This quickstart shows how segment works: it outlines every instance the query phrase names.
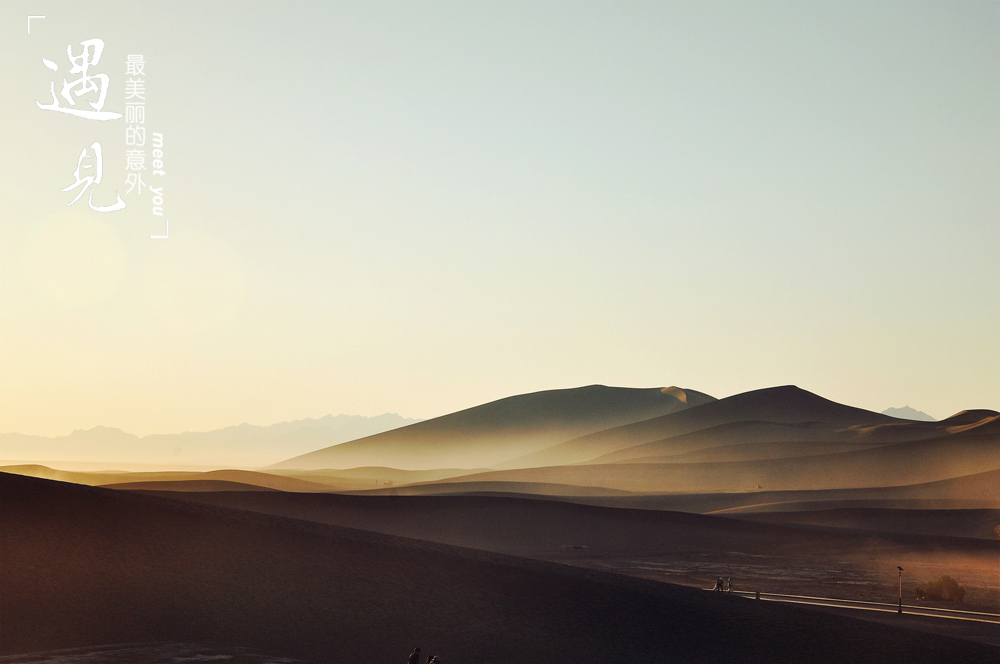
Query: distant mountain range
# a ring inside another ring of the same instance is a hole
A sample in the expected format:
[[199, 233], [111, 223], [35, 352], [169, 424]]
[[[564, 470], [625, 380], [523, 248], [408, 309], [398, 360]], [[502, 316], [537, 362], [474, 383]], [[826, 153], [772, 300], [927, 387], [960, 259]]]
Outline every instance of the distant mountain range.
[[925, 421], [932, 422], [938, 420], [928, 414], [912, 408], [907, 405], [901, 408], [888, 408], [881, 413], [895, 418], [919, 421]]
[[387, 431], [421, 421], [389, 413], [372, 417], [341, 415], [279, 423], [269, 426], [244, 424], [206, 432], [186, 432], [178, 434], [157, 434], [140, 437], [115, 428], [98, 426], [88, 430], [77, 430], [66, 436], [46, 437], [12, 433], [0, 434], [0, 462], [81, 462], [108, 463], [109, 467], [147, 465], [241, 467], [259, 467], [321, 448]]

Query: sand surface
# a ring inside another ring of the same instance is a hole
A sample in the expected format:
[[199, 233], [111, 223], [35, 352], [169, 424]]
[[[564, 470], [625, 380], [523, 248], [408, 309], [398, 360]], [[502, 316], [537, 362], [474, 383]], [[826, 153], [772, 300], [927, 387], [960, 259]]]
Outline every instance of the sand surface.
[[0, 625], [3, 654], [131, 642], [213, 643], [313, 661], [397, 662], [418, 643], [447, 662], [576, 662], [596, 657], [609, 662], [920, 662], [993, 661], [1000, 650], [980, 644], [787, 607], [762, 605], [662, 583], [304, 521], [0, 473], [0, 551], [3, 557], [4, 619]]
[[[962, 537], [948, 525], [953, 512], [926, 519], [938, 528], [931, 534], [899, 533], [877, 527], [894, 521], [871, 519], [867, 530], [790, 522], [778, 524], [753, 523], [740, 519], [666, 511], [613, 508], [518, 496], [381, 496], [236, 493], [191, 493], [182, 499], [468, 547], [603, 569], [699, 587], [709, 587], [718, 576], [737, 576], [743, 588], [753, 587], [772, 592], [792, 592], [843, 598], [885, 601], [896, 596], [896, 563], [911, 571], [905, 592], [909, 598], [916, 583], [945, 574], [956, 576], [968, 588], [967, 603], [1000, 611], [1000, 542], [990, 539]], [[906, 514], [918, 524], [920, 511]], [[972, 523], [984, 517], [979, 513], [965, 520]]]

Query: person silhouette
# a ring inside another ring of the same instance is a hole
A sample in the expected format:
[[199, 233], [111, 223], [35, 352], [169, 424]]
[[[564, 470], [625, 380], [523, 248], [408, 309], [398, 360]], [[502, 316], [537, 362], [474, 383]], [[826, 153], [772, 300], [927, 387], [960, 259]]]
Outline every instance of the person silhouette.
[[418, 646], [409, 656], [407, 664], [420, 664], [420, 654], [421, 650]]
[[728, 577], [728, 592], [732, 592], [733, 588], [733, 581], [732, 577]]
[[717, 591], [721, 592], [724, 591], [724, 581], [722, 577], [719, 577], [717, 580], [714, 588], [713, 591]]

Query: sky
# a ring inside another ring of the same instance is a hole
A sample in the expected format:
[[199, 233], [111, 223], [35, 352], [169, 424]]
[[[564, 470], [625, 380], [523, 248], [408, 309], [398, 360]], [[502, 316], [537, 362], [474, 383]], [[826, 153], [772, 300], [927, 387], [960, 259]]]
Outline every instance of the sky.
[[[0, 430], [52, 436], [104, 424], [142, 435], [276, 422], [339, 413], [427, 418], [518, 393], [599, 383], [635, 387], [677, 385], [720, 396], [791, 383], [834, 400], [874, 410], [908, 405], [941, 418], [966, 408], [1000, 408], [1000, 5], [989, 2], [837, 2], [5, 2], [0, 5]], [[39, 108], [72, 77], [67, 52], [96, 37], [106, 46], [88, 73], [108, 75], [103, 112], [126, 113], [128, 55], [144, 56], [145, 184], [160, 188], [163, 216], [153, 215], [153, 191], [127, 192], [126, 118], [99, 121]], [[104, 181], [91, 187], [97, 208], [123, 199], [126, 209], [99, 213], [70, 190], [82, 150], [101, 144]], [[153, 175], [151, 133], [163, 134], [162, 174]]]

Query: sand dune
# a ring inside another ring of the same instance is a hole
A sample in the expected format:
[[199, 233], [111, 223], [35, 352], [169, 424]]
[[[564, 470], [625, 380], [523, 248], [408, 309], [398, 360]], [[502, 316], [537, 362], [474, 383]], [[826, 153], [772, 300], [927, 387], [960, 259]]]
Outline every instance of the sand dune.
[[169, 481], [129, 482], [103, 485], [104, 488], [122, 490], [162, 491], [199, 492], [263, 491], [270, 492], [279, 490], [271, 488], [244, 483], [221, 480], [177, 480]]
[[833, 506], [806, 511], [789, 511], [762, 513], [754, 513], [743, 511], [728, 511], [729, 515], [760, 523], [777, 524], [803, 524], [889, 533], [902, 533], [998, 540], [996, 529], [1000, 524], [1000, 509], [974, 509], [952, 510], [863, 508], [854, 507], [830, 508]]
[[851, 489], [780, 491], [765, 491], [693, 494], [616, 496], [572, 499], [601, 505], [642, 509], [659, 509], [708, 513], [741, 508], [776, 511], [809, 510], [824, 505], [842, 506], [850, 504], [872, 507], [912, 507], [916, 509], [959, 509], [1000, 508], [1000, 469], [940, 481], [899, 486]]
[[[672, 463], [703, 463], [779, 459], [830, 454], [868, 449], [873, 445], [869, 443], [865, 444], [821, 441], [817, 442], [761, 442], [726, 445], [695, 450], [682, 453], [653, 457], [657, 462]], [[652, 460], [647, 457], [641, 461]], [[599, 458], [593, 462], [600, 462]]]
[[625, 463], [545, 467], [481, 473], [444, 480], [443, 483], [492, 481], [556, 483], [654, 493], [705, 493], [725, 491], [748, 491], [760, 487], [766, 490], [797, 490], [893, 486], [940, 480], [1000, 468], [1000, 437], [989, 435], [972, 435], [968, 432], [939, 438], [822, 455], [751, 461], [709, 463], [660, 463], [657, 458], [631, 460]]
[[614, 463], [641, 459], [670, 458], [710, 449], [722, 452], [726, 447], [740, 445], [779, 445], [784, 450], [781, 456], [811, 456], [824, 446], [838, 443], [855, 449], [937, 438], [958, 433], [960, 429], [937, 423], [912, 423], [844, 426], [813, 422], [792, 423], [754, 422], [729, 423], [623, 449], [591, 459], [587, 463]]
[[509, 482], [499, 481], [479, 482], [475, 481], [467, 482], [436, 482], [349, 492], [342, 492], [360, 495], [451, 495], [481, 493], [544, 496], [586, 497], [591, 496], [632, 496], [634, 492], [599, 487], [579, 486], [566, 484], [533, 482]]
[[985, 409], [974, 409], [972, 410], [965, 410], [955, 414], [941, 421], [940, 424], [952, 427], [959, 426], [977, 426], [990, 425], [995, 432], [997, 427], [1000, 423], [1000, 414], [996, 411]]
[[[418, 482], [429, 482], [469, 474], [470, 469], [460, 469], [448, 468], [421, 470], [410, 470], [380, 466], [370, 466], [346, 469], [296, 470], [282, 469], [268, 469], [270, 474], [295, 478], [340, 487], [352, 485], [365, 486], [382, 486], [388, 484], [408, 484]], [[489, 468], [481, 468], [478, 472], [487, 472]]]
[[345, 443], [293, 458], [270, 467], [292, 469], [346, 468], [361, 466], [390, 466], [416, 470], [453, 467], [490, 467], [507, 460], [589, 433], [683, 410], [712, 401], [712, 397], [694, 391], [677, 388], [631, 389], [595, 385], [580, 388], [539, 392], [510, 397], [380, 434]]
[[608, 662], [920, 662], [992, 661], [1000, 652], [997, 648], [908, 630], [602, 573], [295, 520], [0, 473], [0, 550], [5, 619], [0, 623], [0, 654], [114, 643], [165, 641], [247, 646], [270, 653], [319, 661], [400, 661], [418, 643], [447, 662], [577, 662], [596, 657]]
[[191, 490], [183, 488], [191, 482], [212, 482], [233, 483], [284, 491], [315, 492], [369, 488], [372, 484], [363, 481], [346, 479], [338, 480], [336, 488], [327, 483], [314, 482], [304, 479], [246, 470], [220, 470], [205, 472], [171, 471], [153, 472], [97, 472], [93, 473], [61, 471], [38, 465], [0, 466], [0, 471], [8, 473], [94, 486], [104, 486], [130, 484], [157, 483], [160, 489]]
[[[598, 432], [559, 444], [512, 461], [507, 467], [532, 467], [580, 463], [621, 450], [727, 424], [745, 422], [780, 424], [802, 424], [819, 423], [844, 427], [860, 425], [902, 424], [902, 421], [883, 415], [833, 402], [794, 386], [782, 386], [743, 393], [686, 410]], [[742, 433], [738, 432], [730, 439], [743, 442]], [[708, 441], [702, 445], [706, 447], [724, 444]], [[695, 448], [689, 447], [673, 453], [685, 452]]]
[[[678, 512], [605, 507], [526, 496], [385, 496], [324, 494], [202, 493], [180, 496], [185, 500], [491, 551], [547, 558], [560, 558], [569, 553], [586, 557], [661, 554], [680, 551], [736, 551], [750, 555], [781, 553], [808, 556], [843, 556], [858, 552], [859, 538], [853, 533], [818, 533], [783, 526], [798, 523], [790, 518], [788, 524], [752, 525], [736, 518]], [[865, 543], [870, 556], [875, 551], [952, 551], [963, 554], [994, 551], [992, 543], [941, 540], [937, 538], [888, 536], [882, 539], [867, 537]], [[754, 515], [746, 520], [767, 521], [769, 515]], [[957, 533], [933, 532], [950, 537], [963, 537]]]
[[282, 491], [307, 492], [328, 491], [329, 487], [321, 483], [308, 481], [302, 479], [290, 477], [283, 477], [267, 473], [241, 470], [220, 470], [200, 474], [197, 478], [191, 479], [237, 482]]
[[[414, 497], [355, 495], [262, 494], [258, 493], [192, 493], [179, 496], [186, 500], [498, 552], [603, 569], [699, 587], [708, 586], [719, 573], [736, 576], [743, 588], [771, 587], [772, 591], [885, 601], [895, 595], [892, 561], [900, 561], [910, 570], [929, 579], [946, 572], [961, 579], [969, 591], [968, 601], [979, 606], [997, 606], [997, 542], [978, 537], [964, 511], [955, 512], [961, 524], [949, 530], [948, 520], [928, 511], [937, 532], [908, 533], [896, 521], [871, 519], [851, 530], [840, 524], [790, 522], [779, 527], [714, 516], [595, 506], [548, 497], [463, 495]], [[919, 523], [921, 511], [911, 511], [904, 523]], [[908, 578], [907, 595], [913, 590]]]
[[1000, 469], [933, 482], [871, 488], [703, 493], [646, 494], [570, 485], [488, 481], [455, 482], [420, 484], [361, 492], [356, 495], [477, 495], [506, 496], [529, 495], [603, 506], [702, 513], [756, 506], [773, 506], [780, 511], [813, 509], [817, 504], [852, 505], [870, 507], [912, 507], [918, 509], [985, 509], [1000, 508]]
[[[130, 474], [123, 472], [100, 472], [94, 473], [57, 470], [43, 465], [35, 464], [20, 464], [0, 466], [0, 471], [12, 474], [49, 479], [80, 484], [91, 485], [107, 482], [123, 481]], [[194, 473], [178, 473], [186, 475]]]

